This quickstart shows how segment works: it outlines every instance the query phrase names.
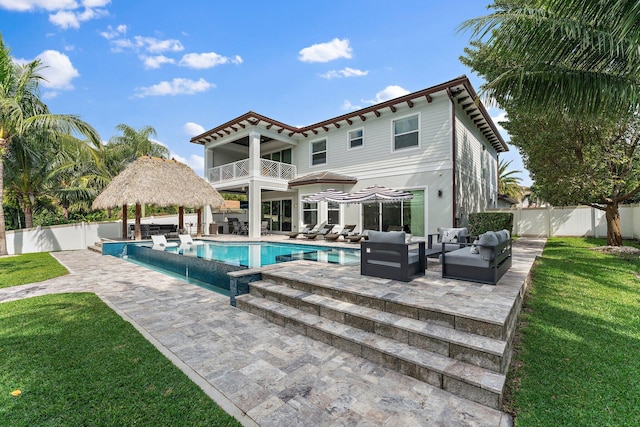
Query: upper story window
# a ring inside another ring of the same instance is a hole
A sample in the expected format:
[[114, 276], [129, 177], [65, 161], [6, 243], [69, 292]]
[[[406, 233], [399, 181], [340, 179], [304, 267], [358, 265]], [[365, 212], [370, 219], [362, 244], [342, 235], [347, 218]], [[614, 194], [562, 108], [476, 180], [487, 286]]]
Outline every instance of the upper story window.
[[311, 165], [318, 165], [327, 163], [327, 141], [328, 140], [324, 139], [319, 141], [311, 142]]
[[361, 147], [363, 146], [363, 129], [358, 129], [350, 131], [349, 132], [349, 149]]
[[413, 115], [407, 117], [401, 118], [393, 121], [393, 149], [396, 150], [407, 148], [415, 147], [419, 146], [419, 115]]

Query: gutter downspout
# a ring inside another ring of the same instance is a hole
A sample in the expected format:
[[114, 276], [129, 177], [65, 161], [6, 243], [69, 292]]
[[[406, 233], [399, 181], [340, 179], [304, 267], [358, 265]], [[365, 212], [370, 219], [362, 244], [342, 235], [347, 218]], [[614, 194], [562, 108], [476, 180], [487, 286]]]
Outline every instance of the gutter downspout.
[[456, 120], [455, 105], [454, 98], [451, 92], [451, 88], [449, 86], [446, 90], [448, 96], [451, 102], [451, 115], [452, 137], [452, 201], [453, 199], [452, 208], [452, 226], [455, 227], [457, 226], [456, 222], [457, 210], [457, 195], [456, 182], [457, 166], [456, 159], [457, 161], [456, 138]]

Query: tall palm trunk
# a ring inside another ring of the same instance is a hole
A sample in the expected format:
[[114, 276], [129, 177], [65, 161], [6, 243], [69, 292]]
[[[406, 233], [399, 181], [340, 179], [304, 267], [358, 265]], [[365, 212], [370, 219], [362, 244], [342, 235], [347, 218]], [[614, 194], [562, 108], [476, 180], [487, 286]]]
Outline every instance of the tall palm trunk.
[[607, 245], [612, 246], [622, 246], [621, 226], [620, 219], [619, 208], [618, 203], [611, 203], [606, 206], [607, 235]]
[[7, 255], [6, 234], [6, 228], [4, 212], [3, 203], [3, 199], [4, 193], [3, 189], [4, 185], [3, 178], [3, 161], [4, 153], [5, 149], [6, 139], [0, 139], [0, 256]]

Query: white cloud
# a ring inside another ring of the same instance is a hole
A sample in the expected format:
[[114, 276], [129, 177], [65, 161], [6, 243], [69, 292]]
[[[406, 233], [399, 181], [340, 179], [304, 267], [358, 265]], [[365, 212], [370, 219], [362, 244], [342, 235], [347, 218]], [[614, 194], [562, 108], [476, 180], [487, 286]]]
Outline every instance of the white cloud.
[[[47, 50], [38, 55], [35, 59], [39, 59], [44, 67], [39, 73], [46, 79], [41, 84], [46, 88], [62, 90], [69, 90], [74, 88], [70, 80], [80, 76], [78, 71], [71, 62], [68, 56], [63, 53], [53, 50]], [[20, 64], [25, 64], [32, 61], [24, 59], [16, 59], [15, 61]], [[58, 93], [52, 92], [48, 97], [54, 97]]]
[[97, 8], [104, 7], [110, 3], [111, 3], [111, 0], [83, 0], [82, 3], [84, 7], [91, 8]]
[[203, 92], [215, 87], [215, 85], [206, 81], [202, 78], [197, 81], [181, 78], [174, 78], [171, 82], [165, 81], [159, 83], [148, 87], [140, 87], [135, 89], [136, 92], [135, 97], [159, 96], [189, 94], [193, 94]]
[[123, 35], [126, 34], [127, 30], [127, 26], [123, 24], [119, 25], [114, 29], [110, 24], [107, 28], [107, 31], [101, 32], [100, 35], [105, 38], [105, 39], [110, 40]]
[[74, 0], [0, 0], [0, 8], [6, 9], [12, 11], [26, 12], [41, 9], [49, 11], [52, 11], [64, 9], [74, 9], [78, 7], [78, 3]]
[[183, 127], [183, 131], [189, 136], [196, 136], [201, 134], [205, 132], [205, 131], [204, 127], [196, 123], [192, 122], [187, 122]]
[[206, 53], [190, 53], [183, 56], [178, 65], [196, 69], [202, 69], [211, 68], [221, 64], [232, 63], [239, 64], [243, 62], [241, 57], [236, 55], [234, 58], [226, 57], [213, 52]]
[[80, 27], [80, 23], [99, 18], [99, 17], [108, 15], [108, 12], [104, 9], [99, 9], [85, 8], [83, 11], [79, 12], [72, 10], [59, 10], [55, 13], [49, 15], [49, 21], [53, 24], [63, 29], [74, 28], [78, 29]]
[[491, 118], [495, 124], [498, 130], [504, 137], [508, 137], [508, 132], [501, 126], [499, 122], [504, 122], [508, 121], [508, 117], [506, 112], [499, 110], [494, 111], [499, 113], [498, 114], [497, 116], [492, 116]]
[[199, 176], [203, 176], [204, 172], [204, 158], [205, 157], [193, 154], [186, 158], [177, 154], [178, 153], [170, 152], [170, 156], [178, 162], [186, 164], [192, 168]]
[[349, 100], [345, 100], [341, 108], [342, 110], [351, 111], [359, 109], [363, 107], [357, 105], [353, 105]]
[[145, 68], [150, 69], [156, 69], [160, 68], [162, 64], [171, 63], [171, 64], [175, 63], [175, 60], [167, 57], [163, 55], [155, 56], [147, 56], [141, 55], [140, 57], [143, 61]]
[[349, 40], [345, 39], [341, 40], [335, 37], [331, 42], [315, 44], [314, 45], [304, 48], [299, 52], [299, 60], [303, 62], [328, 62], [340, 58], [351, 58], [352, 49], [349, 45]]
[[327, 79], [335, 78], [350, 77], [360, 77], [368, 75], [368, 71], [364, 71], [347, 67], [341, 70], [331, 70], [326, 73], [320, 76]]
[[363, 102], [374, 104], [389, 100], [398, 97], [411, 93], [409, 91], [399, 86], [395, 85], [390, 85], [381, 91], [376, 94], [375, 100], [363, 100]]
[[161, 40], [153, 37], [135, 36], [131, 39], [122, 37], [126, 34], [127, 28], [124, 24], [115, 28], [108, 26], [106, 31], [101, 32], [100, 35], [109, 41], [112, 46], [112, 52], [121, 52], [126, 50], [130, 50], [134, 52], [145, 51], [150, 53], [177, 52], [184, 50], [184, 47], [180, 41], [176, 39], [169, 39]]
[[59, 92], [55, 91], [46, 91], [45, 93], [44, 91], [43, 98], [45, 100], [49, 100], [54, 98], [58, 96]]

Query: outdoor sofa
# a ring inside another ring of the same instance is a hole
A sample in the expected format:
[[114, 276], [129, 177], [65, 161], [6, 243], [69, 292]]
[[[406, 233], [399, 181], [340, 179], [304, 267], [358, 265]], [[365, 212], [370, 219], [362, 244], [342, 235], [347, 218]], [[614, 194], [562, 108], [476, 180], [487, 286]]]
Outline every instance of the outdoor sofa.
[[497, 232], [489, 231], [481, 235], [471, 244], [464, 244], [462, 248], [448, 252], [443, 248], [440, 257], [443, 278], [459, 279], [495, 285], [512, 265], [512, 243], [510, 234], [506, 229]]
[[414, 276], [423, 276], [426, 268], [425, 241], [406, 242], [406, 233], [402, 231], [396, 232], [390, 232], [368, 231], [368, 240], [361, 242], [361, 274], [364, 275], [408, 282]]
[[462, 248], [466, 243], [470, 243], [470, 236], [466, 227], [449, 228], [445, 227], [439, 227], [437, 233], [427, 235], [427, 244], [426, 253], [428, 257], [435, 257], [444, 252], [450, 252]]

